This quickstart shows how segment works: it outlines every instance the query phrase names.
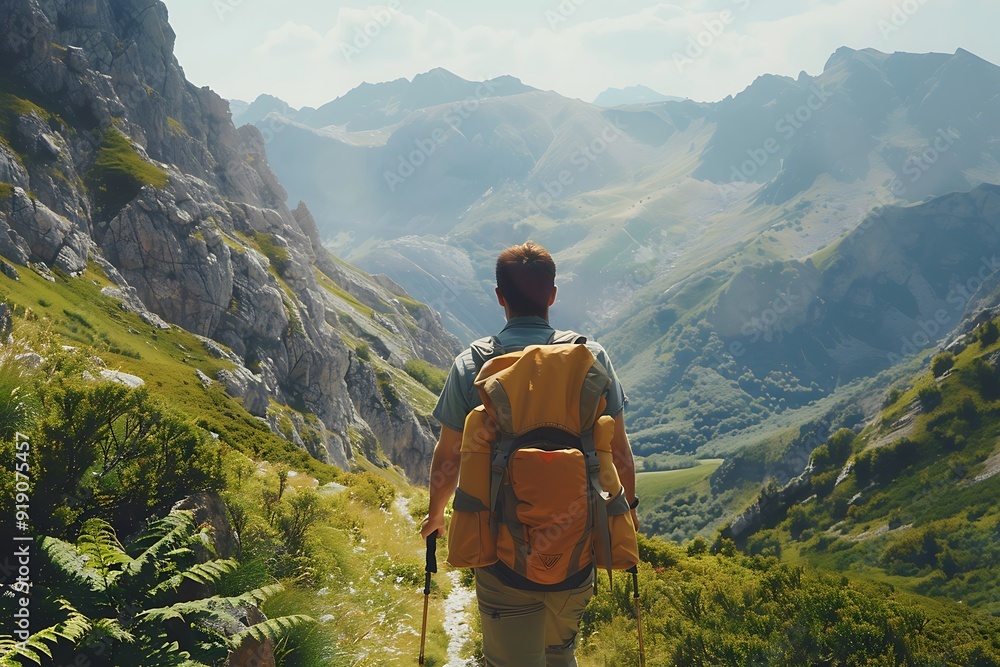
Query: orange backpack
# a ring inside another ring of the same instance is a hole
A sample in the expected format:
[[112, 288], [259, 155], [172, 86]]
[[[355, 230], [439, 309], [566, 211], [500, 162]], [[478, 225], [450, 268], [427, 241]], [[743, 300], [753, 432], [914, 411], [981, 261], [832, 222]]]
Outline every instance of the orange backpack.
[[616, 423], [612, 417], [602, 415], [611, 381], [607, 371], [585, 344], [586, 339], [571, 332], [555, 335], [548, 345], [535, 345], [507, 354], [496, 338], [479, 340], [471, 347], [479, 372], [475, 382], [483, 403], [468, 415], [463, 432], [459, 481], [449, 533], [449, 564], [456, 567], [483, 567], [500, 561], [516, 573], [540, 585], [558, 584], [590, 566], [624, 571], [639, 563], [636, 531], [610, 449]]

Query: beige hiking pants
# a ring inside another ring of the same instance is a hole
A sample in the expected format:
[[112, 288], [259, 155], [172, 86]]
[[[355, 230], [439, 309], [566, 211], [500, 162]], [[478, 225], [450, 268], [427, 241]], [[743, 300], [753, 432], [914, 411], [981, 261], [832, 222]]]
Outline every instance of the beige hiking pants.
[[563, 592], [538, 592], [509, 588], [489, 573], [476, 569], [477, 598], [482, 621], [484, 654], [489, 667], [577, 667], [574, 655], [575, 642], [583, 612], [593, 593], [593, 576], [580, 588]]

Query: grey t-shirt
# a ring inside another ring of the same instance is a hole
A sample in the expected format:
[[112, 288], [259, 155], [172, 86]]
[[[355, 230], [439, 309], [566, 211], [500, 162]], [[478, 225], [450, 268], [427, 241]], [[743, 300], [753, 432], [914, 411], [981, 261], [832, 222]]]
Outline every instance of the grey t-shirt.
[[[433, 414], [443, 425], [456, 431], [463, 431], [466, 416], [482, 402], [474, 385], [477, 372], [470, 349], [465, 349], [455, 360]], [[547, 343], [554, 330], [542, 317], [531, 316], [511, 319], [497, 337], [506, 349], [519, 348]], [[600, 344], [588, 341], [587, 346], [607, 370], [611, 379], [611, 385], [604, 414], [614, 417], [619, 414], [627, 403], [627, 399], [607, 353]]]

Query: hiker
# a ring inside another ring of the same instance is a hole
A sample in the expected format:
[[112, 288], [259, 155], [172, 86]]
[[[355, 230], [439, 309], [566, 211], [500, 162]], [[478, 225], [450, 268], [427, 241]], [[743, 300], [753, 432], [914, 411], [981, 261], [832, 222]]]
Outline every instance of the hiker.
[[[554, 667], [575, 666], [575, 642], [583, 612], [594, 591], [595, 566], [588, 556], [586, 567], [555, 583], [539, 584], [496, 558], [495, 545], [487, 566], [476, 567], [476, 563], [462, 563], [475, 568], [476, 591], [482, 621], [484, 654], [490, 667]], [[500, 348], [492, 354], [504, 354], [531, 346], [550, 348], [558, 335], [568, 342], [586, 340], [570, 332], [556, 332], [548, 323], [549, 308], [556, 299], [555, 264], [549, 252], [531, 241], [502, 251], [496, 262], [497, 300], [506, 313], [507, 325], [491, 341]], [[480, 391], [474, 383], [484, 365], [478, 342], [457, 356], [433, 414], [441, 424], [441, 433], [433, 454], [430, 477], [430, 509], [422, 524], [422, 537], [445, 534], [445, 508], [458, 487], [460, 467], [464, 480], [469, 448], [462, 443], [467, 421], [482, 415]], [[624, 522], [623, 530], [632, 537], [625, 564], [617, 564], [614, 569], [624, 569], [637, 563], [635, 474], [632, 454], [624, 427], [623, 410], [627, 400], [605, 350], [596, 342], [585, 342], [587, 352], [572, 346], [596, 366], [604, 378], [599, 401], [590, 420], [598, 418], [609, 442], [603, 461], [615, 470], [601, 472], [602, 484], [611, 480], [606, 499], [619, 492], [618, 510], [611, 510], [612, 502], [608, 500], [608, 514], [616, 511]], [[560, 555], [534, 554], [550, 569], [557, 558], [565, 562], [571, 560]], [[537, 406], [550, 396], [532, 394], [526, 401]], [[459, 506], [458, 497], [451, 530], [455, 532]], [[449, 562], [455, 565], [455, 546], [450, 544]], [[473, 538], [490, 531], [473, 527]], [[469, 503], [469, 495], [457, 489], [463, 502]], [[510, 530], [508, 542], [522, 538]], [[548, 486], [545, 476], [535, 475], [545, 481], [537, 486]], [[489, 476], [489, 458], [483, 475]], [[587, 472], [583, 472], [583, 485], [587, 486]], [[467, 441], [478, 435], [466, 432]]]

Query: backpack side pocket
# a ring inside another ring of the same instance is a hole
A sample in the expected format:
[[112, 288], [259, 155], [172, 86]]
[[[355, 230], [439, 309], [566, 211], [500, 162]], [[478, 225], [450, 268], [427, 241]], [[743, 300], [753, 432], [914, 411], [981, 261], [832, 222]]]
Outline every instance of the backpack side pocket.
[[611, 546], [611, 563], [606, 563], [599, 552], [594, 555], [598, 569], [626, 570], [636, 565], [639, 561], [637, 533], [631, 517], [631, 513], [625, 495], [624, 488], [621, 488], [619, 494], [607, 502], [608, 517]]

